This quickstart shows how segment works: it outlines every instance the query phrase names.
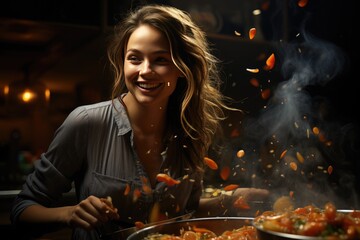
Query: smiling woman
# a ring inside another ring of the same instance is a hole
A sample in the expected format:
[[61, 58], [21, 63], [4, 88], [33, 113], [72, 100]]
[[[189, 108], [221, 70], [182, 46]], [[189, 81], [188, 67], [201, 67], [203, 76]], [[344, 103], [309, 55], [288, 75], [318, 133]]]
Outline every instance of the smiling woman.
[[[223, 215], [223, 208], [234, 208], [233, 202], [240, 198], [259, 200], [267, 197], [269, 193], [265, 190], [252, 188], [236, 189], [232, 195], [203, 199], [202, 194], [203, 175], [206, 167], [204, 160], [216, 133], [220, 132], [221, 121], [225, 119], [225, 110], [238, 111], [226, 105], [228, 98], [220, 92], [221, 81], [218, 67], [219, 61], [212, 52], [204, 32], [193, 21], [188, 13], [174, 7], [154, 4], [146, 5], [130, 11], [127, 16], [117, 25], [108, 49], [108, 58], [114, 74], [114, 82], [112, 99], [77, 107], [71, 112], [57, 130], [49, 147], [35, 163], [33, 172], [28, 175], [22, 189], [15, 199], [11, 212], [11, 219], [14, 226], [26, 234], [37, 233], [50, 229], [43, 226], [68, 227], [73, 229], [72, 239], [100, 239], [102, 229], [120, 230], [130, 226], [147, 224], [176, 217], [194, 211], [199, 216], [219, 213], [219, 206]], [[60, 206], [54, 206], [64, 194], [72, 189], [73, 183], [78, 197], [76, 204]], [[241, 209], [234, 210], [241, 213]]]

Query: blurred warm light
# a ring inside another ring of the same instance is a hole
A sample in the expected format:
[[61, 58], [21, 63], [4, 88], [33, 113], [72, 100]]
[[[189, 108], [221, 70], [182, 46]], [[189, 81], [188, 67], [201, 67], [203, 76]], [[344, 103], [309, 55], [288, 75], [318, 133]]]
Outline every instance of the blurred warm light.
[[10, 86], [6, 85], [3, 90], [4, 94], [4, 95], [8, 95], [9, 93], [9, 87]]
[[51, 93], [49, 89], [46, 89], [45, 92], [45, 98], [46, 102], [49, 102], [50, 101], [50, 97]]
[[38, 95], [29, 89], [25, 89], [23, 93], [21, 93], [21, 100], [26, 103], [31, 102], [35, 100], [37, 96]]
[[12, 105], [19, 105], [24, 104], [33, 106], [42, 106], [47, 105], [50, 101], [50, 90], [42, 82], [38, 81], [17, 81], [4, 88], [7, 104]]
[[43, 107], [49, 105], [50, 97], [50, 91], [45, 84], [41, 81], [35, 78], [30, 76], [30, 72], [29, 65], [25, 65], [23, 68], [24, 78], [12, 81], [4, 87], [4, 89], [6, 104], [10, 110], [13, 106], [14, 109], [19, 109], [26, 106], [26, 109], [30, 110], [34, 107]]

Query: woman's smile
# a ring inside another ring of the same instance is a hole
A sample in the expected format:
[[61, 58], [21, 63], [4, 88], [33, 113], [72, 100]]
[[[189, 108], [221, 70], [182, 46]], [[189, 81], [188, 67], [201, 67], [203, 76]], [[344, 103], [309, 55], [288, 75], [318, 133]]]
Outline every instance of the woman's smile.
[[158, 88], [164, 84], [162, 83], [155, 83], [141, 82], [137, 82], [139, 83], [135, 83], [141, 88], [147, 90], [153, 90]]

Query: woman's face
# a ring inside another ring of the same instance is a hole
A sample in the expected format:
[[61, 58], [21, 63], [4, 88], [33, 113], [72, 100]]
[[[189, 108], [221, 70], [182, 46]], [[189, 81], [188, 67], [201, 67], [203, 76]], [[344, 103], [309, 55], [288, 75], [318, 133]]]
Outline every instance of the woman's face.
[[148, 25], [140, 25], [131, 35], [128, 41], [125, 51], [124, 71], [125, 77], [125, 83], [129, 92], [138, 103], [145, 105], [151, 105], [165, 107], [168, 101], [169, 97], [174, 91], [176, 87], [177, 79], [181, 76], [181, 72], [177, 69], [171, 59], [170, 48], [166, 36], [156, 29]]

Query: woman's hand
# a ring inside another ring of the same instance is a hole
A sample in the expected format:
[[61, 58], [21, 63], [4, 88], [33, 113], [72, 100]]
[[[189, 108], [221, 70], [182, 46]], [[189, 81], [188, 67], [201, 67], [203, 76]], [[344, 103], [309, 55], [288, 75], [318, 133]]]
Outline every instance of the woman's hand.
[[267, 201], [269, 197], [269, 191], [265, 189], [255, 188], [238, 188], [233, 192], [232, 197], [236, 199], [235, 201], [240, 198], [244, 199], [246, 201]]
[[251, 215], [257, 209], [252, 209], [252, 205], [256, 202], [259, 206], [264, 203], [265, 205], [268, 201], [269, 195], [269, 191], [265, 189], [253, 188], [237, 188], [230, 194], [223, 194], [217, 197], [213, 197], [201, 198], [200, 201], [199, 207], [195, 214], [194, 213], [195, 217], [223, 216], [238, 216], [242, 215], [247, 216]]
[[68, 209], [67, 218], [67, 222], [69, 226], [74, 227], [78, 227], [82, 228], [86, 230], [90, 230], [101, 224], [106, 222], [110, 220], [115, 220], [119, 219], [118, 209], [114, 207], [111, 201], [111, 198], [99, 198], [94, 196], [90, 196], [78, 204]]
[[257, 203], [257, 205], [261, 204], [265, 204], [268, 200], [270, 195], [269, 191], [265, 189], [253, 188], [237, 188], [230, 197], [230, 200], [226, 202], [228, 202], [228, 209], [232, 212], [236, 212], [238, 216], [242, 212], [249, 212], [250, 210], [254, 211], [254, 203]]

